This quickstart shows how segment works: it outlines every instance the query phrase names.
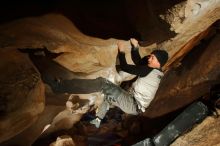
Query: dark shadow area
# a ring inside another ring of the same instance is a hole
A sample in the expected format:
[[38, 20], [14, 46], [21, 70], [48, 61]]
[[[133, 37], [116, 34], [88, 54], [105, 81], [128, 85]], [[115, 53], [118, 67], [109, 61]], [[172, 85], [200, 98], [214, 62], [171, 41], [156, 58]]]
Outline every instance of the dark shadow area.
[[137, 122], [135, 123], [139, 125], [139, 127], [134, 129], [139, 129], [140, 130], [135, 133], [134, 131], [130, 131], [130, 134], [124, 139], [123, 140], [123, 146], [135, 144], [136, 143], [147, 138], [152, 138], [157, 134], [168, 124], [178, 116], [187, 106], [184, 107], [173, 112], [160, 117], [154, 118], [151, 119], [140, 115], [141, 116], [135, 117], [135, 116], [128, 119], [126, 125], [129, 130], [132, 125], [132, 123]]
[[14, 0], [2, 0], [0, 3], [0, 23], [4, 23], [12, 21], [18, 19], [26, 17], [35, 16], [39, 16], [47, 13], [53, 10], [56, 4], [57, 3], [55, 2], [59, 0], [23, 0], [18, 1]]
[[154, 0], [149, 1], [147, 0], [142, 0], [137, 2], [130, 0], [110, 0], [106, 1], [96, 0], [91, 1], [89, 0], [31, 0], [33, 1], [23, 0], [18, 1], [10, 0], [0, 2], [0, 23], [5, 23], [14, 20], [26, 17], [35, 16], [39, 16], [50, 13], [57, 13], [62, 14], [70, 19], [76, 26], [82, 32], [87, 35], [105, 39], [111, 38], [124, 39], [126, 40], [132, 37], [136, 38], [144, 42], [141, 44], [146, 45], [150, 44], [154, 42], [160, 42], [170, 38], [176, 34], [169, 30], [169, 25], [164, 21], [159, 18], [159, 15], [165, 12], [167, 9], [180, 2], [182, 0], [176, 0], [172, 1], [168, 0], [164, 1]]

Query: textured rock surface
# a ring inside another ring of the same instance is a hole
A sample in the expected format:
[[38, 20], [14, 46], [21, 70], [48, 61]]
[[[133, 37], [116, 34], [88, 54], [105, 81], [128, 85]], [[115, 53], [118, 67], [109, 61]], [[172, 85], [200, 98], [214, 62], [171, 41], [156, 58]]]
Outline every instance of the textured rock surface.
[[58, 137], [56, 141], [57, 142], [53, 142], [52, 144], [49, 145], [52, 146], [75, 146], [75, 144], [72, 139], [71, 137], [67, 136], [61, 136], [63, 137]]
[[[104, 40], [87, 36], [83, 34], [73, 25], [71, 21], [61, 15], [46, 15], [46, 16], [35, 18], [28, 18], [15, 21], [0, 27], [1, 37], [1, 46], [5, 48], [9, 47], [24, 48], [42, 48], [46, 47], [49, 51], [57, 53], [63, 52], [63, 54], [55, 60], [65, 67], [75, 72], [91, 73], [102, 69], [107, 66], [108, 67], [115, 64], [115, 59], [117, 54], [117, 50], [116, 45], [114, 39]], [[105, 57], [101, 54], [108, 54], [109, 59]]]
[[[171, 23], [171, 29], [173, 29], [177, 34], [175, 37], [169, 40], [165, 41], [158, 45], [168, 50], [170, 55], [174, 57], [176, 53], [182, 49], [189, 41], [198, 35], [203, 31], [205, 30], [216, 21], [220, 18], [220, 12], [219, 14], [220, 8], [220, 1], [216, 0], [209, 1], [203, 0], [188, 0], [184, 2], [179, 4], [178, 4], [166, 12], [168, 13], [162, 16], [170, 25]], [[172, 57], [167, 64], [167, 65], [171, 64], [176, 59], [172, 60]], [[188, 46], [191, 50], [196, 44], [195, 42], [193, 45]], [[182, 52], [182, 56], [188, 52], [186, 51]]]
[[[117, 75], [116, 72], [115, 67], [117, 51], [115, 40], [103, 40], [86, 36], [79, 32], [68, 19], [60, 15], [49, 15], [37, 18], [29, 18], [15, 21], [0, 27], [1, 33], [1, 44], [5, 51], [12, 50], [13, 47], [24, 49], [42, 48], [46, 47], [49, 51], [62, 54], [54, 60], [65, 67], [61, 70], [65, 72], [64, 76], [64, 77], [70, 78], [74, 76], [70, 73], [73, 71], [77, 73], [80, 78], [94, 78], [98, 76], [106, 77], [114, 82]], [[74, 107], [69, 107], [65, 104], [69, 99], [68, 95], [62, 99], [63, 95], [55, 95], [49, 91], [46, 100], [46, 107], [44, 112], [43, 112], [35, 123], [31, 122], [25, 125], [25, 128], [20, 127], [22, 133], [11, 140], [8, 144], [14, 144], [29, 145], [40, 135], [42, 131], [48, 129], [44, 134], [48, 134], [51, 132], [62, 129], [70, 129], [74, 124], [80, 120], [81, 116], [89, 110], [89, 107], [81, 108], [83, 105], [78, 105], [81, 101], [79, 100], [94, 98], [94, 95], [80, 95], [80, 99], [72, 103]], [[18, 140], [23, 137], [28, 137], [26, 142]], [[14, 103], [19, 105], [19, 101], [14, 100]], [[5, 75], [13, 75], [13, 73], [9, 74], [5, 71]], [[108, 58], [104, 55], [102, 54], [108, 54]], [[3, 70], [7, 66], [2, 66]], [[69, 71], [64, 71], [67, 67]], [[26, 127], [28, 130], [23, 131]], [[32, 132], [30, 137], [30, 131]]]
[[0, 54], [0, 68], [1, 72], [0, 77], [0, 103], [1, 107], [0, 124], [0, 142], [4, 141], [20, 133], [27, 128], [37, 120], [39, 115], [44, 109], [44, 99], [45, 95], [44, 91], [44, 86], [40, 78], [40, 75], [27, 57], [19, 52], [15, 50], [3, 50]]

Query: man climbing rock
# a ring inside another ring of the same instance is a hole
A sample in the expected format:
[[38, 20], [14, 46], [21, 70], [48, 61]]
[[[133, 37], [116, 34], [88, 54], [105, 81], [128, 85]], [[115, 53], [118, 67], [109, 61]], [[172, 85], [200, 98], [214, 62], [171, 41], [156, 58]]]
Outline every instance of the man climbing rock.
[[159, 86], [160, 81], [164, 74], [161, 69], [163, 65], [167, 62], [168, 58], [168, 53], [164, 50], [155, 50], [148, 56], [141, 58], [138, 50], [139, 48], [138, 41], [134, 39], [130, 39], [132, 47], [131, 52], [132, 59], [135, 65], [127, 64], [125, 57], [125, 55], [123, 43], [118, 43], [119, 54], [120, 66], [122, 70], [128, 73], [133, 74], [138, 76], [137, 80], [133, 83], [131, 88], [128, 92], [124, 90], [118, 86], [114, 84], [109, 81], [106, 81], [102, 88], [102, 92], [105, 94], [105, 98], [103, 102], [97, 110], [96, 114], [97, 118], [89, 122], [93, 124], [98, 128], [100, 125], [101, 121], [105, 116], [111, 104], [112, 105], [117, 106], [123, 111], [128, 114], [137, 115], [145, 111], [145, 110], [153, 99]]

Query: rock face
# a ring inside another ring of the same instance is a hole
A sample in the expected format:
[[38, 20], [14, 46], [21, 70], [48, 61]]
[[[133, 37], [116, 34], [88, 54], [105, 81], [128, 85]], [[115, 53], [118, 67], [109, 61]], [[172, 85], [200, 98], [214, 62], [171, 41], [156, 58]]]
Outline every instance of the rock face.
[[58, 137], [56, 141], [57, 142], [55, 142], [49, 145], [52, 146], [75, 146], [75, 145], [71, 137], [67, 136], [61, 136], [63, 137]]
[[[190, 42], [193, 38], [197, 36], [203, 31], [204, 31], [211, 25], [220, 18], [219, 8], [220, 6], [220, 1], [214, 1], [192, 0], [188, 0], [173, 6], [170, 10], [169, 9], [165, 15], [161, 15], [161, 17], [171, 25], [171, 29], [175, 31], [177, 34], [175, 37], [169, 40], [165, 41], [158, 45], [159, 46], [163, 48], [166, 48], [169, 52], [169, 53], [174, 59], [171, 58], [165, 67], [169, 66], [171, 64], [178, 58], [185, 54], [197, 44], [199, 40], [194, 40], [194, 43], [191, 43], [191, 45], [187, 46], [188, 50], [182, 51], [183, 50], [185, 45]], [[181, 54], [178, 54], [179, 51], [181, 51]], [[178, 55], [176, 59], [175, 57]]]
[[[1, 40], [1, 46], [4, 48], [10, 47], [21, 48], [46, 48], [50, 51], [56, 53], [64, 53], [55, 59], [59, 63], [70, 70], [75, 72], [90, 73], [98, 71], [106, 67], [112, 66], [115, 64], [117, 52], [116, 44], [114, 39], [104, 40], [87, 36], [81, 33], [68, 19], [61, 15], [47, 15], [42, 17], [36, 18], [28, 18], [12, 22], [3, 26], [1, 26], [0, 30], [2, 39]], [[109, 54], [108, 58], [104, 57], [103, 54]], [[60, 23], [56, 23], [59, 19]]]
[[0, 112], [1, 113], [0, 118], [0, 142], [7, 140], [20, 133], [34, 123], [38, 118], [39, 114], [43, 111], [44, 107], [44, 103], [45, 93], [44, 86], [40, 78], [40, 75], [28, 58], [28, 57], [15, 50], [10, 51], [8, 50], [3, 50], [0, 54], [0, 69], [2, 72], [0, 75], [0, 103], [1, 107]]
[[[29, 18], [9, 23], [0, 27], [1, 33], [1, 43], [4, 50], [9, 52], [14, 51], [18, 48], [23, 49], [32, 48], [30, 49], [46, 48], [51, 52], [61, 54], [53, 60], [62, 66], [63, 75], [62, 78], [67, 79], [71, 79], [71, 77], [76, 77], [71, 70], [80, 78], [94, 78], [100, 76], [102, 76], [114, 82], [118, 76], [115, 68], [117, 52], [116, 44], [114, 39], [104, 40], [83, 35], [80, 31], [76, 29], [70, 21], [61, 15], [48, 15], [38, 18]], [[36, 121], [35, 123], [29, 122], [23, 130], [20, 130], [21, 134], [13, 138], [10, 142], [6, 142], [6, 144], [13, 144], [30, 145], [43, 131], [45, 136], [46, 135], [57, 130], [71, 128], [74, 124], [80, 120], [81, 116], [89, 110], [88, 103], [84, 106], [78, 104], [83, 100], [93, 99], [94, 97], [98, 98], [100, 93], [97, 95], [80, 95], [79, 100], [72, 101], [70, 95], [65, 96], [63, 95], [55, 95], [48, 90], [47, 90], [46, 106], [44, 111], [37, 120], [37, 118], [32, 122]], [[19, 141], [19, 139], [28, 136], [27, 142]], [[17, 99], [13, 102], [19, 105]], [[13, 75], [13, 73], [10, 74], [6, 72], [5, 75]], [[4, 70], [6, 66], [2, 66], [2, 70]], [[108, 58], [104, 55], [102, 54], [108, 54]], [[100, 102], [101, 98], [96, 100]], [[1, 141], [7, 140], [5, 138]], [[60, 22], [60, 25], [56, 22]], [[26, 61], [30, 63], [30, 60]], [[26, 131], [25, 128], [29, 128]], [[20, 31], [22, 27], [22, 32]]]

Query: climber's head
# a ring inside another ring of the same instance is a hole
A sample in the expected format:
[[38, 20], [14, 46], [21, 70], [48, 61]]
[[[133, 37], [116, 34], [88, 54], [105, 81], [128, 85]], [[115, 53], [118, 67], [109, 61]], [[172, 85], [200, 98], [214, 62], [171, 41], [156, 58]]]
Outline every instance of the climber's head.
[[148, 66], [154, 68], [159, 68], [163, 67], [163, 65], [167, 62], [168, 58], [168, 53], [164, 50], [155, 50], [149, 55], [148, 62]]

